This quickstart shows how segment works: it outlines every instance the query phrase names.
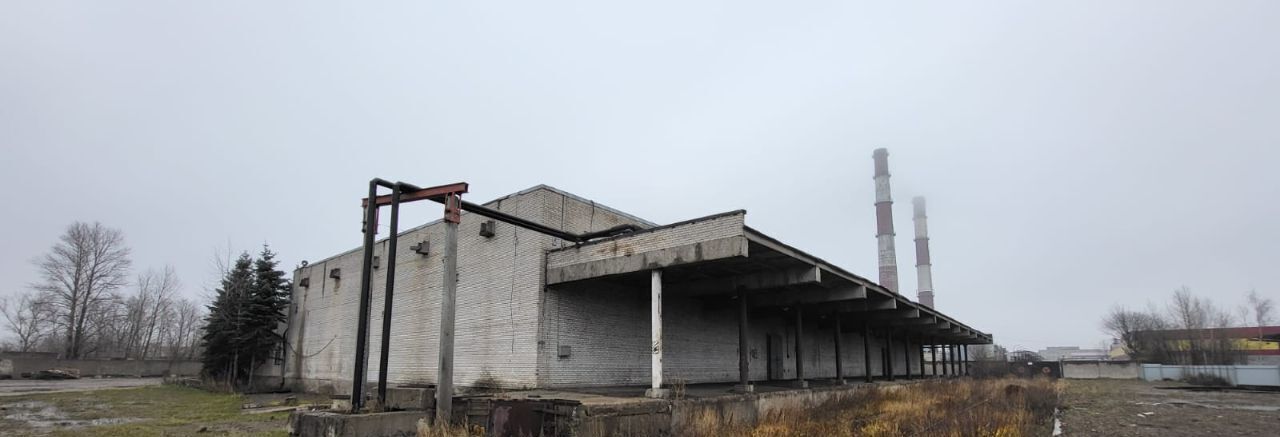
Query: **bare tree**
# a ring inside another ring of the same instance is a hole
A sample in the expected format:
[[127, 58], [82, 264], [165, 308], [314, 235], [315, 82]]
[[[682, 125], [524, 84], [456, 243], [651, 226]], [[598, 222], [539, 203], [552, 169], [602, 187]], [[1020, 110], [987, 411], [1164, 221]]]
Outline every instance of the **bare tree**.
[[1263, 297], [1258, 294], [1256, 290], [1251, 290], [1247, 297], [1247, 307], [1252, 319], [1247, 322], [1252, 322], [1259, 330], [1259, 336], [1262, 336], [1261, 327], [1270, 325], [1274, 319], [1274, 302], [1272, 299]]
[[46, 255], [36, 261], [43, 280], [33, 287], [41, 291], [54, 312], [57, 328], [62, 330], [65, 340], [64, 353], [67, 358], [79, 358], [85, 354], [85, 347], [89, 340], [110, 321], [103, 318], [101, 313], [115, 291], [127, 283], [126, 276], [131, 263], [122, 232], [97, 223], [91, 224], [76, 222], [70, 226]]
[[168, 358], [173, 360], [184, 359], [193, 359], [197, 351], [198, 332], [203, 326], [203, 318], [202, 307], [191, 300], [180, 297], [175, 297], [169, 306], [161, 310], [157, 324], [153, 351], [149, 356], [156, 358]]
[[161, 271], [149, 270], [139, 275], [136, 284], [136, 293], [124, 301], [124, 315], [123, 350], [126, 357], [146, 358], [152, 354], [152, 349], [162, 328], [160, 324], [170, 310], [175, 294], [181, 286], [172, 267], [167, 266]]
[[12, 348], [22, 352], [32, 351], [48, 332], [50, 325], [48, 304], [31, 293], [23, 293], [15, 296], [0, 298], [0, 312], [3, 316], [6, 325], [16, 338]]
[[1158, 312], [1153, 309], [1146, 311], [1130, 310], [1121, 306], [1114, 306], [1102, 321], [1104, 331], [1120, 341], [1121, 345], [1132, 359], [1143, 361], [1161, 361], [1167, 358], [1167, 341], [1153, 334], [1167, 328], [1167, 323]]

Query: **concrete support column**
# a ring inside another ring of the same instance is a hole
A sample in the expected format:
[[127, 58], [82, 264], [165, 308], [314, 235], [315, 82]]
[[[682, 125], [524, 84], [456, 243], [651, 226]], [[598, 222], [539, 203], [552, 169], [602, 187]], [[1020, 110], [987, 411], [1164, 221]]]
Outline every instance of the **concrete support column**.
[[869, 322], [865, 321], [863, 323], [864, 374], [865, 382], [872, 383], [873, 379], [871, 367], [872, 363], [871, 356], [871, 348], [870, 344], [871, 340], [870, 330], [870, 326]]
[[[439, 347], [436, 423], [450, 423], [452, 416], [454, 345], [456, 301], [457, 261], [457, 229], [458, 225], [457, 221], [445, 220], [445, 247], [443, 256], [442, 291]], [[452, 196], [449, 202], [456, 202], [456, 196]]]
[[844, 385], [845, 383], [842, 358], [842, 334], [841, 319], [840, 314], [836, 313], [834, 316], [835, 364], [836, 368], [836, 380], [837, 384]]
[[652, 270], [651, 276], [651, 386], [646, 392], [646, 397], [663, 398], [668, 396], [668, 390], [663, 388], [663, 348], [662, 325], [662, 272], [658, 270]]
[[970, 372], [969, 373], [970, 367], [969, 356], [967, 350], [967, 344], [965, 345], [961, 345], [962, 350], [963, 368], [963, 376], [969, 376]]
[[886, 347], [885, 351], [886, 359], [884, 360], [886, 365], [885, 373], [889, 381], [895, 381], [893, 358], [893, 334], [891, 330], [886, 330]]
[[948, 376], [951, 374], [949, 366], [949, 349], [948, 345], [943, 344], [939, 345], [941, 352], [942, 376]]
[[958, 346], [952, 343], [949, 347], [951, 355], [951, 371], [953, 376], [958, 376], [959, 374], [958, 350]]
[[746, 292], [739, 288], [737, 296], [739, 303], [739, 333], [739, 383], [733, 390], [740, 393], [750, 393], [754, 391], [754, 387], [750, 384], [748, 344], [749, 333], [748, 330], [748, 305]]
[[939, 376], [938, 366], [938, 362], [939, 358], [937, 345], [936, 338], [930, 337], [930, 345], [929, 347], [930, 351], [932, 371], [932, 375], [935, 377]]
[[919, 373], [921, 377], [926, 377], [926, 372], [924, 354], [924, 349], [925, 347], [924, 342], [926, 341], [923, 335], [919, 339], [920, 343], [917, 348], [917, 350], [919, 361]]
[[803, 348], [803, 321], [802, 317], [803, 309], [801, 305], [795, 305], [795, 331], [796, 335], [795, 344], [795, 362], [797, 379], [793, 385], [798, 388], [807, 388], [808, 384], [804, 377]]
[[911, 367], [910, 359], [912, 354], [911, 351], [911, 344], [908, 336], [904, 335], [903, 337], [904, 355], [904, 374], [907, 379], [911, 378]]

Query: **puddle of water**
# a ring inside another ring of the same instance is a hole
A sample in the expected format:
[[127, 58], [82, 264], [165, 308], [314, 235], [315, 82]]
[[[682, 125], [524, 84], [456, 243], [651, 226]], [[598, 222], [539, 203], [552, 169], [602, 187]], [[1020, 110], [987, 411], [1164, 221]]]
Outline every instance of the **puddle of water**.
[[21, 422], [35, 428], [96, 426], [134, 422], [143, 419], [133, 418], [103, 418], [87, 420], [73, 419], [68, 418], [66, 414], [50, 403], [39, 401], [23, 401], [0, 405], [0, 409], [4, 414], [3, 419]]

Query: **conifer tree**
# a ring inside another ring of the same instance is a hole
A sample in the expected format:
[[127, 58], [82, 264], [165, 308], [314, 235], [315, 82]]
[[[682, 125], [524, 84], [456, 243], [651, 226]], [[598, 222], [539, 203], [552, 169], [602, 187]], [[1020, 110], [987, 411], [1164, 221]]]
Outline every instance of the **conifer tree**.
[[209, 306], [202, 340], [204, 344], [203, 373], [208, 376], [234, 383], [241, 366], [240, 353], [246, 336], [243, 328], [246, 317], [247, 298], [250, 294], [254, 282], [253, 261], [247, 253], [242, 253], [222, 280], [219, 288], [215, 290], [215, 299]]
[[246, 381], [252, 386], [254, 369], [270, 359], [283, 340], [279, 332], [280, 324], [285, 322], [285, 314], [289, 301], [290, 284], [283, 271], [277, 270], [276, 254], [265, 245], [257, 260], [243, 252], [222, 280], [208, 314], [205, 330], [202, 337], [205, 347], [203, 370], [207, 376], [226, 381], [235, 387]]
[[251, 370], [274, 355], [276, 349], [284, 339], [277, 333], [280, 324], [285, 322], [287, 306], [289, 301], [290, 283], [285, 277], [285, 272], [278, 270], [274, 253], [265, 244], [259, 256], [254, 262], [253, 284], [247, 300], [247, 315], [244, 327], [245, 342], [243, 354], [250, 358], [248, 366]]

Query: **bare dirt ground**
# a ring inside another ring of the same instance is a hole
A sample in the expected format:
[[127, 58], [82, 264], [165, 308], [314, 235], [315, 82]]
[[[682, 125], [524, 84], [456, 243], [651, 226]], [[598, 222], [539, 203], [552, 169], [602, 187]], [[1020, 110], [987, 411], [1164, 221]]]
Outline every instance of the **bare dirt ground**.
[[1062, 395], [1062, 429], [1065, 435], [1072, 436], [1102, 435], [1109, 436], [1280, 436], [1280, 392], [1229, 390], [1188, 390], [1189, 385], [1177, 382], [1149, 382], [1129, 380], [1065, 380]]
[[112, 388], [122, 388], [137, 387], [161, 384], [163, 378], [86, 378], [73, 380], [0, 380], [0, 397], [9, 396], [17, 396], [40, 393], [54, 393], [96, 390]]

